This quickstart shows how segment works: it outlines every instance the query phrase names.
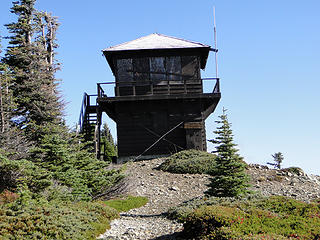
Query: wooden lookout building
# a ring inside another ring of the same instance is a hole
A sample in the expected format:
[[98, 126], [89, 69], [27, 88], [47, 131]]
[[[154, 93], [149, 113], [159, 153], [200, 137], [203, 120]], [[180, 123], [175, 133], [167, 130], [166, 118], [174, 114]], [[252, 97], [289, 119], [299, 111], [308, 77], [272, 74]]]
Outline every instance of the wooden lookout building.
[[[207, 45], [158, 34], [152, 34], [141, 38], [105, 49], [102, 51], [115, 77], [115, 81], [104, 83], [97, 83], [97, 95], [85, 95], [79, 121], [79, 129], [86, 134], [94, 134], [97, 154], [100, 155], [100, 129], [102, 112], [106, 113], [116, 123], [117, 131], [118, 156], [122, 158], [133, 157], [144, 157], [166, 155], [185, 149], [193, 149], [206, 150], [205, 120], [215, 109], [221, 97], [218, 78], [201, 78], [201, 69], [205, 69], [209, 51], [217, 51]], [[203, 81], [212, 81], [211, 89], [207, 94], [203, 90]], [[105, 89], [110, 86], [114, 87], [114, 96], [106, 96]], [[96, 98], [95, 103], [89, 103], [92, 97]]]

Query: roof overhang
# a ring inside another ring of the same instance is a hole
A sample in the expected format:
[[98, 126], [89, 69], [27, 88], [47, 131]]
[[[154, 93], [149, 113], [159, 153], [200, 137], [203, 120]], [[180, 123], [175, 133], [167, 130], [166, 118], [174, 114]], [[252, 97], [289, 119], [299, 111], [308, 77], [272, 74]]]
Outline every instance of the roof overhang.
[[201, 69], [204, 69], [205, 67], [209, 52], [211, 50], [211, 46], [200, 43], [186, 40], [178, 38], [155, 33], [127, 42], [114, 46], [107, 48], [102, 51], [108, 62], [114, 74], [115, 72], [115, 59], [122, 58], [140, 57], [161, 56], [177, 56], [189, 55], [200, 56], [201, 62]]
[[115, 61], [116, 59], [136, 57], [148, 57], [175, 56], [199, 56], [200, 58], [201, 69], [205, 69], [206, 64], [210, 49], [210, 47], [206, 48], [201, 47], [203, 48], [186, 48], [180, 49], [182, 48], [172, 49], [154, 49], [134, 50], [112, 51], [103, 51], [103, 55], [104, 55], [113, 73], [115, 74], [116, 70]]

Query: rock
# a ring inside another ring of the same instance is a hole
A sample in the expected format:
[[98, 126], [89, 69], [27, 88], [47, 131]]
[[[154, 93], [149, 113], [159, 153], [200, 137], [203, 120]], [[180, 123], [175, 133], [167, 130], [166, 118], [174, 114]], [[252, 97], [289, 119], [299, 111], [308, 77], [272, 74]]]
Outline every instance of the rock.
[[179, 191], [179, 188], [174, 186], [170, 187], [169, 186], [169, 190], [174, 191]]
[[[133, 162], [127, 166], [128, 182], [134, 183], [128, 194], [135, 195], [140, 195], [148, 197], [149, 201], [146, 205], [138, 209], [133, 209], [126, 213], [122, 213], [120, 218], [111, 222], [111, 229], [98, 237], [102, 239], [125, 240], [130, 239], [138, 240], [155, 239], [179, 239], [175, 236], [183, 230], [183, 225], [166, 219], [163, 214], [167, 212], [169, 208], [197, 197], [203, 197], [206, 190], [207, 190], [210, 176], [197, 174], [173, 174], [155, 170], [165, 159], [154, 159], [152, 160]], [[320, 177], [313, 175], [308, 176], [303, 173], [295, 174], [291, 172], [282, 170], [270, 169], [266, 166], [255, 164], [250, 164], [247, 169], [247, 172], [251, 177], [252, 190], [258, 191], [264, 196], [281, 195], [294, 198], [302, 201], [309, 202], [313, 199], [320, 197]]]

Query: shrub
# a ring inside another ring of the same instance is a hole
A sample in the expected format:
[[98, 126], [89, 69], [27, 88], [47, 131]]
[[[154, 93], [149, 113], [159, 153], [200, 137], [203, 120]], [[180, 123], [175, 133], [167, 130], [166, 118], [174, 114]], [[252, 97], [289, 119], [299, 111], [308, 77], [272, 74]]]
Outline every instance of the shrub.
[[40, 145], [32, 150], [30, 161], [48, 172], [52, 175], [52, 179], [70, 188], [75, 200], [88, 200], [104, 191], [123, 178], [122, 169], [114, 170], [107, 170], [109, 163], [96, 159], [94, 153], [91, 153], [86, 143], [82, 144], [79, 144], [79, 139], [70, 137], [66, 139], [57, 132], [53, 130], [53, 134], [48, 134], [43, 137]]
[[51, 174], [44, 169], [27, 160], [10, 160], [4, 156], [0, 154], [0, 192], [6, 189], [13, 191], [16, 189], [18, 184], [22, 181], [26, 183], [30, 189], [36, 192], [42, 191], [42, 190], [51, 185], [51, 178], [52, 178]]
[[302, 176], [306, 174], [304, 172], [301, 168], [297, 167], [288, 167], [290, 168], [285, 168], [281, 170], [285, 172], [291, 172], [289, 173], [295, 174], [299, 176]]
[[194, 174], [198, 174], [209, 173], [215, 166], [215, 155], [207, 152], [196, 150], [185, 150], [172, 155], [166, 159], [159, 167], [159, 169], [167, 172], [184, 174], [187, 173]]
[[14, 202], [19, 196], [18, 194], [11, 192], [7, 190], [4, 190], [0, 195], [0, 205], [12, 202]]
[[[194, 208], [190, 208], [187, 214], [181, 215], [182, 212], [176, 212], [175, 218], [184, 220], [184, 233], [188, 236], [198, 239], [319, 239], [320, 227], [320, 203], [312, 203], [310, 204], [283, 197], [278, 196], [267, 198], [257, 198], [249, 200], [237, 200], [229, 198], [224, 200], [213, 199], [204, 201], [204, 205]], [[197, 200], [198, 204], [202, 201]]]
[[75, 203], [69, 202], [49, 202], [42, 200], [38, 201], [29, 199], [28, 202], [18, 201], [0, 206], [0, 239], [80, 239], [96, 239], [96, 237], [107, 229], [111, 220], [120, 216], [117, 211], [107, 206], [102, 202], [79, 202]]

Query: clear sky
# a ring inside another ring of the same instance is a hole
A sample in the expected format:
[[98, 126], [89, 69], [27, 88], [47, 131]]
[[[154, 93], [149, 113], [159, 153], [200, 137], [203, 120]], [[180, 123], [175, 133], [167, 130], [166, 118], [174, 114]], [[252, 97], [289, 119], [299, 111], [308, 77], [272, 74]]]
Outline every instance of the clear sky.
[[[132, 40], [155, 32], [203, 43], [213, 46], [213, 6], [215, 6], [218, 37], [218, 58], [222, 97], [217, 109], [206, 121], [207, 138], [211, 139], [216, 126], [214, 122], [221, 113], [223, 105], [228, 110], [228, 114], [240, 153], [248, 163], [265, 163], [272, 160], [271, 154], [282, 152], [285, 158], [283, 167], [294, 166], [302, 167], [307, 173], [320, 174], [320, 111], [319, 107], [320, 101], [320, 0], [299, 1], [295, 0], [241, 0], [210, 0], [189, 1], [183, 0], [166, 0], [156, 1], [138, 0], [134, 1], [82, 0], [37, 0], [37, 9], [51, 12], [58, 17], [61, 24], [58, 34], [59, 46], [58, 57], [62, 64], [62, 69], [56, 76], [62, 80], [61, 89], [66, 103], [66, 119], [69, 126], [75, 126], [78, 119], [83, 91], [95, 95], [97, 82], [114, 81], [113, 76], [101, 52], [104, 48]], [[11, 0], [0, 0], [0, 32], [2, 36], [7, 34], [3, 25], [15, 19], [9, 11]], [[210, 54], [206, 70], [202, 72], [202, 77], [215, 77], [214, 56]], [[115, 135], [115, 124], [108, 121]], [[212, 143], [208, 143], [209, 150], [213, 149]]]

